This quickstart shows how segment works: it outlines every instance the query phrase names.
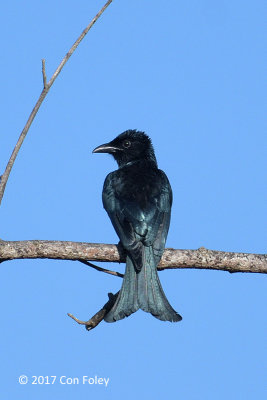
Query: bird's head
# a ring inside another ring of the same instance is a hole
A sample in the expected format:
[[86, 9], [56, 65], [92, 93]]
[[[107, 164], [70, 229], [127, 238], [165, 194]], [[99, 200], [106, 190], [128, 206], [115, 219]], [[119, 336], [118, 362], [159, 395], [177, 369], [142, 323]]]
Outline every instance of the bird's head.
[[119, 135], [114, 139], [110, 142], [99, 146], [94, 149], [92, 153], [108, 153], [112, 155], [115, 159], [120, 167], [136, 161], [143, 160], [148, 160], [154, 162], [156, 165], [156, 160], [152, 143], [150, 138], [143, 132], [138, 131], [134, 130], [127, 130]]

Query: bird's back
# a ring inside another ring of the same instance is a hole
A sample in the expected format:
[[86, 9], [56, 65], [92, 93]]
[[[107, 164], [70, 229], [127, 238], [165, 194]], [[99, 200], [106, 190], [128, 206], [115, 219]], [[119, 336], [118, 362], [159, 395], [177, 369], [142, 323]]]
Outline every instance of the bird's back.
[[126, 166], [117, 170], [112, 173], [112, 183], [115, 196], [120, 201], [124, 202], [135, 203], [136, 205], [141, 211], [149, 213], [157, 204], [162, 196], [162, 192], [167, 191], [170, 195], [170, 206], [171, 204], [171, 189], [166, 175], [152, 163], [147, 161], [140, 161]]

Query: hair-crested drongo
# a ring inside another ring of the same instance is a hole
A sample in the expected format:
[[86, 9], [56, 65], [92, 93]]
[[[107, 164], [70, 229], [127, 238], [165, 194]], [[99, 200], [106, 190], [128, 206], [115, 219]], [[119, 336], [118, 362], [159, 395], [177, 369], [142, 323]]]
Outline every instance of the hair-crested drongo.
[[126, 317], [140, 309], [151, 314], [160, 320], [173, 322], [179, 321], [183, 318], [172, 308], [165, 295], [158, 277], [157, 266], [163, 253], [169, 228], [172, 202], [172, 190], [166, 174], [158, 168], [154, 150], [150, 138], [143, 132], [132, 130], [127, 130], [110, 142], [97, 147], [93, 151], [93, 153], [110, 153], [115, 159], [120, 167], [115, 171], [110, 173], [105, 179], [102, 196], [104, 207], [108, 214], [115, 230], [126, 253], [126, 268], [121, 289], [114, 305], [105, 317], [105, 322], [114, 322]]

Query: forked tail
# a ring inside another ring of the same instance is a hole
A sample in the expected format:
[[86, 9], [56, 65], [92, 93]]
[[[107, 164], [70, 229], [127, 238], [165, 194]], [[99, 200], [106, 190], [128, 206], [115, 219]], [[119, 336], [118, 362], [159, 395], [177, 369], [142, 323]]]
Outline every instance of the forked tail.
[[150, 313], [155, 317], [161, 320], [175, 322], [179, 321], [183, 318], [172, 308], [165, 295], [160, 282], [157, 271], [157, 267], [155, 263], [152, 247], [145, 247], [144, 262], [141, 270], [137, 272], [129, 256], [127, 256], [126, 263], [126, 268], [121, 289], [115, 303], [112, 308], [105, 317], [105, 322], [113, 322], [127, 317], [138, 310], [139, 308], [146, 312]]

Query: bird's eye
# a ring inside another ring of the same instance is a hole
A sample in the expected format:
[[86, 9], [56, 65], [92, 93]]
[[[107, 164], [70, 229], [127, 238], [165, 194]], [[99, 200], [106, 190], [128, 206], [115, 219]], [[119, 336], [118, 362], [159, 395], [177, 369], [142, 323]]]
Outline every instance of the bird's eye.
[[123, 147], [125, 148], [129, 148], [131, 146], [131, 142], [129, 140], [125, 140], [123, 143]]

